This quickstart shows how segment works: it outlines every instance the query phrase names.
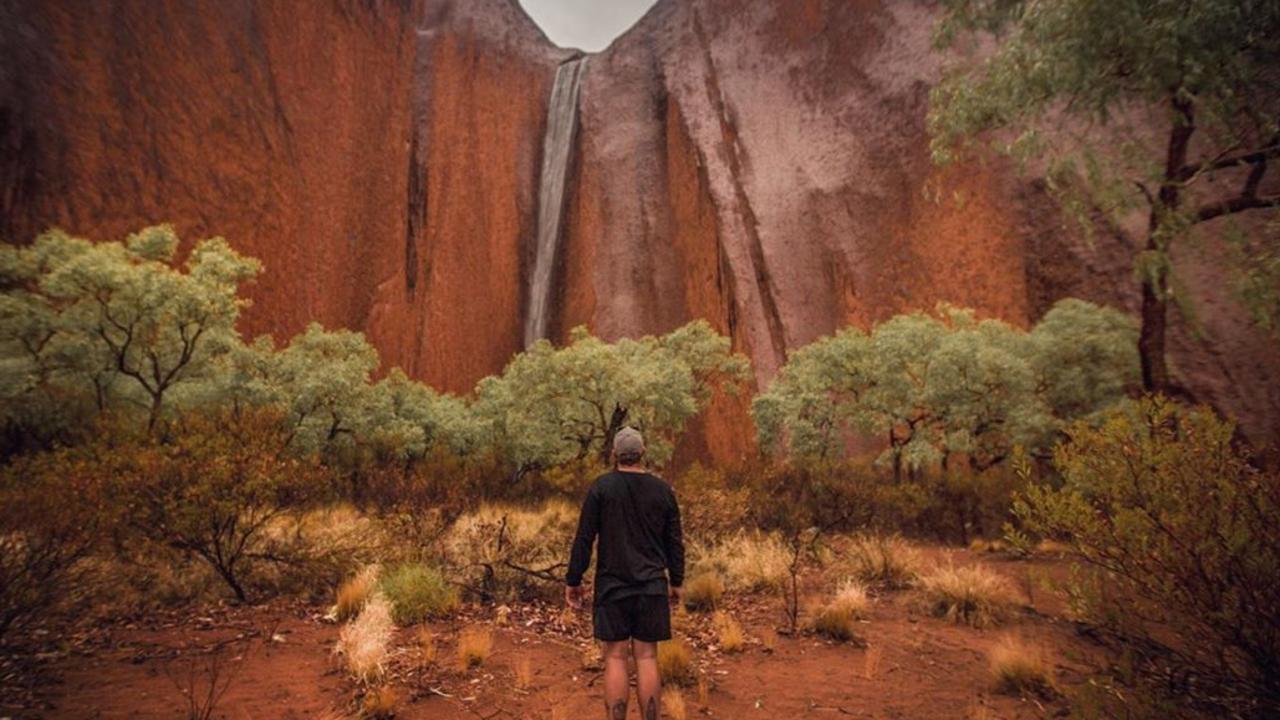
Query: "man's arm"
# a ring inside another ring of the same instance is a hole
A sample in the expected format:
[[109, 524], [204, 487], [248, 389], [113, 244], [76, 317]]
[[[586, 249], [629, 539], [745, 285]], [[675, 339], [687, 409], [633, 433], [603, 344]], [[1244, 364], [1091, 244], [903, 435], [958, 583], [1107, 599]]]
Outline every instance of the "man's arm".
[[673, 589], [673, 596], [678, 595], [678, 589], [683, 585], [685, 570], [685, 554], [682, 525], [678, 502], [672, 490], [670, 508], [665, 529], [665, 546], [670, 583]]
[[571, 606], [578, 608], [581, 604], [581, 585], [583, 577], [590, 563], [593, 545], [598, 531], [599, 513], [595, 489], [593, 486], [588, 492], [581, 509], [577, 532], [572, 545], [568, 570], [566, 576], [566, 599]]

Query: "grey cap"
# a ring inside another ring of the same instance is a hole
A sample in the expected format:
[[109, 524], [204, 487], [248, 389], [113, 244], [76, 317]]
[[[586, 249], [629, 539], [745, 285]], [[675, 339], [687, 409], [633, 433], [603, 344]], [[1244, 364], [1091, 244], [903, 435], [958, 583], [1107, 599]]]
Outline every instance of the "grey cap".
[[632, 427], [624, 427], [615, 434], [613, 441], [613, 452], [618, 455], [631, 454], [642, 454], [645, 450], [644, 440], [640, 432]]

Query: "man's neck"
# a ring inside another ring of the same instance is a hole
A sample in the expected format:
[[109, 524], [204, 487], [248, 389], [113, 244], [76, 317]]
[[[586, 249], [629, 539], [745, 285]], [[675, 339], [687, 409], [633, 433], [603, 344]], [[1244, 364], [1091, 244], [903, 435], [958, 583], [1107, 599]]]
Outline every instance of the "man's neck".
[[646, 472], [646, 468], [640, 465], [625, 465], [619, 464], [616, 470], [624, 472], [642, 473]]

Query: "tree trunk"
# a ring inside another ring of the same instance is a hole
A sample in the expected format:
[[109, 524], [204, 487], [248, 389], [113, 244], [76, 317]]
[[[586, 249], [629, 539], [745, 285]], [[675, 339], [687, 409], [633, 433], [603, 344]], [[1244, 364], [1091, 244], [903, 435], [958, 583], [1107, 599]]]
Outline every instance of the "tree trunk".
[[1169, 385], [1165, 353], [1166, 347], [1167, 301], [1163, 286], [1167, 281], [1167, 272], [1162, 269], [1154, 273], [1155, 277], [1143, 276], [1142, 283], [1141, 325], [1138, 345], [1140, 357], [1143, 387], [1148, 393], [1167, 393]]
[[615, 403], [608, 426], [606, 429], [604, 440], [600, 453], [602, 464], [609, 465], [611, 457], [613, 439], [617, 432], [621, 429], [628, 415], [628, 410], [620, 405]]
[[1166, 258], [1154, 256], [1169, 253], [1169, 237], [1162, 237], [1166, 223], [1173, 223], [1181, 204], [1181, 174], [1186, 163], [1190, 141], [1196, 129], [1193, 103], [1181, 97], [1176, 87], [1170, 95], [1171, 125], [1162, 184], [1152, 203], [1146, 248], [1151, 266], [1142, 271], [1142, 294], [1141, 325], [1138, 345], [1144, 389], [1151, 393], [1169, 393], [1169, 383], [1166, 360], [1166, 340], [1169, 264]]

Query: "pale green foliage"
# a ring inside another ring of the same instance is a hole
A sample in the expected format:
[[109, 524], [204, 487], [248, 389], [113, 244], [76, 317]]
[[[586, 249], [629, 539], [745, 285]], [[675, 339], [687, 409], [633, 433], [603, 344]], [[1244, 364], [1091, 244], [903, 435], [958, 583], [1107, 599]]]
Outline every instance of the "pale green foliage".
[[[260, 264], [233, 251], [221, 237], [201, 241], [181, 267], [174, 260], [179, 241], [171, 227], [162, 225], [142, 230], [121, 242], [91, 243], [56, 230], [40, 235], [30, 247], [0, 247], [0, 369], [5, 407], [16, 413], [32, 413], [34, 408], [50, 408], [49, 415], [66, 417], [78, 402], [101, 411], [143, 407], [152, 426], [175, 396], [191, 391], [211, 378], [218, 361], [239, 343], [234, 323], [246, 301], [237, 296], [239, 285], [257, 275]], [[24, 418], [9, 416], [6, 421], [22, 423]]]
[[427, 385], [412, 380], [397, 367], [386, 378], [374, 385], [368, 404], [369, 411], [363, 421], [369, 427], [365, 432], [384, 448], [391, 448], [402, 459], [420, 459], [439, 449], [461, 456], [476, 451], [484, 441], [485, 426], [463, 399], [447, 394], [438, 393]]
[[882, 436], [889, 446], [881, 459], [898, 469], [922, 467], [961, 452], [979, 469], [1004, 461], [1015, 446], [1047, 447], [1061, 421], [1092, 412], [1121, 398], [1123, 388], [1137, 379], [1133, 321], [1121, 313], [1072, 299], [1059, 302], [1029, 334], [997, 320], [976, 321], [971, 311], [942, 305], [936, 314], [914, 313], [893, 318], [867, 332], [851, 327], [796, 351], [770, 387], [754, 400], [753, 411], [761, 445], [768, 450], [785, 450], [796, 459], [817, 460], [841, 454], [853, 432]]
[[362, 426], [362, 419], [368, 411], [372, 393], [370, 378], [379, 363], [378, 353], [361, 334], [345, 330], [329, 331], [314, 322], [301, 334], [292, 339], [287, 347], [275, 355], [273, 386], [288, 413], [288, 421], [293, 428], [291, 444], [306, 450], [331, 452], [349, 446]]
[[[1155, 162], [1162, 149], [1157, 143], [1144, 148], [1140, 129], [1150, 118], [1131, 112], [1136, 104], [1163, 104], [1174, 94], [1194, 100], [1201, 127], [1218, 131], [1215, 140], [1229, 146], [1243, 134], [1270, 135], [1276, 128], [1275, 64], [1280, 55], [1280, 6], [1269, 0], [1138, 0], [1037, 2], [1032, 0], [945, 0], [946, 12], [938, 30], [939, 45], [950, 46], [961, 36], [974, 30], [997, 34], [998, 50], [978, 63], [960, 65], [934, 92], [929, 122], [936, 158], [949, 161], [956, 149], [984, 130], [1011, 126], [1022, 133], [1006, 149], [1042, 153], [1050, 140], [1042, 132], [1062, 109], [1087, 120], [1125, 130], [1126, 145], [1107, 160], [1124, 164], [1126, 170], [1145, 176], [1160, 171]], [[1082, 145], [1066, 157], [1084, 176], [1103, 181], [1111, 168]], [[1130, 183], [1124, 192], [1136, 192]]]
[[1063, 480], [1059, 488], [1032, 484], [1013, 509], [1030, 531], [1067, 542], [1073, 555], [1099, 571], [1106, 586], [1105, 596], [1077, 587], [1077, 606], [1086, 619], [1127, 636], [1140, 636], [1144, 648], [1164, 646], [1159, 665], [1198, 678], [1239, 716], [1274, 717], [1280, 702], [1280, 581], [1280, 476], [1256, 470], [1233, 442], [1235, 428], [1206, 409], [1185, 409], [1158, 397], [1108, 414], [1100, 427], [1079, 423], [1068, 429], [1069, 441], [1054, 449], [1054, 463]]
[[1065, 419], [1086, 416], [1109, 407], [1138, 381], [1135, 348], [1137, 340], [1136, 327], [1131, 317], [1115, 309], [1097, 306], [1077, 299], [1068, 298], [1060, 301], [1037, 323], [1029, 336], [1031, 345], [1028, 359], [1050, 409], [1057, 417]]
[[[1280, 206], [1280, 198], [1260, 192], [1268, 160], [1280, 156], [1280, 5], [1270, 0], [947, 0], [937, 36], [939, 46], [950, 47], [973, 32], [994, 34], [995, 51], [958, 59], [932, 93], [928, 122], [935, 161], [949, 163], [980, 138], [1023, 161], [1046, 160], [1049, 186], [1086, 231], [1092, 231], [1099, 210], [1118, 226], [1136, 209], [1150, 212], [1146, 244], [1134, 261], [1141, 280], [1163, 302], [1177, 283], [1169, 256], [1170, 243], [1204, 220], [1253, 209]], [[1171, 295], [1186, 311], [1191, 305], [1185, 292]]]
[[479, 382], [477, 405], [507, 457], [521, 466], [550, 466], [599, 453], [612, 432], [625, 423], [644, 430], [649, 457], [659, 463], [670, 457], [674, 441], [686, 422], [705, 405], [714, 386], [742, 380], [748, 371], [745, 359], [731, 352], [728, 339], [716, 334], [705, 321], [695, 321], [664, 336], [620, 340], [612, 345], [590, 335], [583, 327], [573, 330], [569, 346], [556, 348], [544, 340], [515, 357], [500, 376], [487, 378]]

